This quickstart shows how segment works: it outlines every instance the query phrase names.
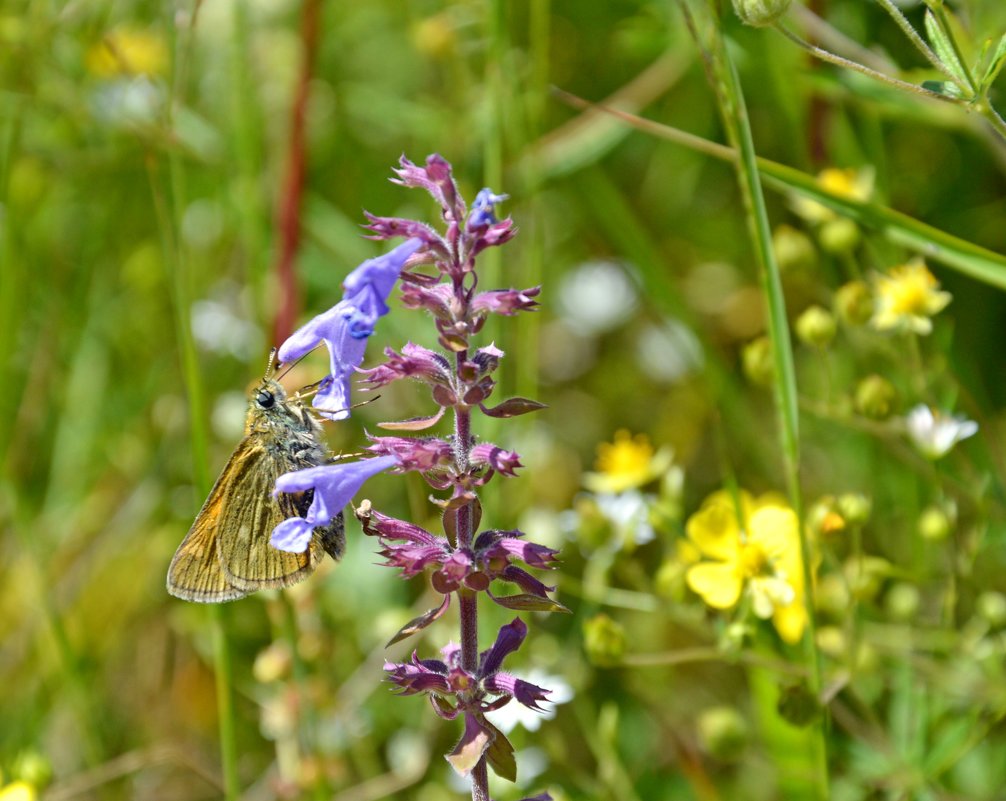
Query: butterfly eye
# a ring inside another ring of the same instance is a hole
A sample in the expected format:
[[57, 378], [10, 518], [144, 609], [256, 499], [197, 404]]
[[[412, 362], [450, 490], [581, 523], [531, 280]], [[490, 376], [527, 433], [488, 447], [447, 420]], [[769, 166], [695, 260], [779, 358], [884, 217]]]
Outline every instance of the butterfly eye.
[[273, 394], [266, 390], [260, 390], [256, 396], [256, 401], [259, 406], [264, 409], [271, 408], [275, 403], [275, 398]]

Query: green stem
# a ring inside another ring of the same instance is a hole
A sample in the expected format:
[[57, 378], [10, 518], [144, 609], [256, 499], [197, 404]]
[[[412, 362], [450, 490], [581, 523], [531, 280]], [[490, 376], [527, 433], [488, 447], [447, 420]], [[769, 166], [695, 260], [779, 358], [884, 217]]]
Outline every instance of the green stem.
[[[185, 199], [185, 175], [179, 148], [169, 145], [167, 156], [169, 179], [165, 194], [156, 176], [156, 165], [152, 157], [148, 164], [174, 311], [175, 331], [180, 355], [188, 405], [194, 484], [201, 498], [210, 492], [208, 449], [209, 440], [204, 390], [191, 328], [190, 311], [192, 303], [189, 264], [183, 253], [179, 234]], [[221, 754], [225, 801], [236, 801], [240, 792], [237, 765], [236, 729], [233, 703], [231, 662], [225, 622], [225, 609], [211, 605], [209, 612], [212, 629]], [[175, 56], [168, 97], [166, 126], [169, 131], [174, 130], [173, 115], [181, 104], [189, 42], [199, 6], [196, 0], [187, 39], [181, 41], [173, 20], [166, 26], [173, 38], [171, 45]]]
[[888, 13], [911, 42], [929, 62], [949, 80], [956, 83], [956, 77], [922, 38], [901, 11], [892, 0], [877, 0]]
[[[779, 269], [772, 248], [771, 230], [759, 176], [759, 167], [740, 81], [726, 47], [718, 21], [715, 0], [709, 0], [711, 20], [711, 46], [709, 55], [714, 78], [713, 87], [729, 140], [740, 156], [735, 164], [739, 187], [744, 203], [768, 309], [768, 325], [775, 369], [774, 394], [779, 421], [779, 435], [789, 496], [799, 523], [801, 557], [808, 623], [803, 642], [809, 689], [815, 697], [819, 697], [822, 685], [821, 667], [816, 645], [816, 627], [811, 547], [803, 518], [803, 502], [799, 479], [800, 460], [797, 392], [793, 354]], [[823, 720], [815, 724], [813, 773], [815, 777], [817, 796], [823, 799], [828, 797], [827, 745]]]
[[[954, 236], [893, 209], [868, 201], [862, 201], [826, 190], [814, 177], [794, 168], [758, 156], [756, 160], [764, 184], [781, 192], [792, 193], [814, 200], [859, 223], [877, 231], [893, 244], [924, 254], [930, 259], [990, 286], [1006, 290], [1006, 258], [981, 246]], [[563, 90], [553, 88], [553, 93], [572, 106], [583, 109], [599, 109], [612, 116], [623, 120], [637, 129], [724, 161], [735, 162], [739, 156], [735, 149], [613, 107], [590, 103]]]
[[777, 23], [773, 27], [780, 33], [794, 43], [815, 57], [826, 62], [861, 73], [897, 89], [930, 98], [959, 105], [963, 101], [959, 99], [928, 90], [918, 85], [899, 80], [859, 63], [832, 53], [806, 41], [788, 29]]

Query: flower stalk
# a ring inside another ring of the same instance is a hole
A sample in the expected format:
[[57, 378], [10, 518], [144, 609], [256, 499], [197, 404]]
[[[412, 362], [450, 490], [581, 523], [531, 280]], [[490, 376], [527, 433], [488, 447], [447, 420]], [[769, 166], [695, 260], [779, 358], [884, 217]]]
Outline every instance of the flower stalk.
[[[395, 436], [370, 436], [369, 458], [308, 469], [280, 476], [276, 492], [314, 492], [306, 516], [286, 519], [273, 531], [272, 544], [282, 550], [301, 552], [307, 548], [314, 529], [327, 524], [360, 489], [365, 480], [381, 471], [418, 472], [434, 490], [448, 495], [430, 500], [442, 511], [443, 536], [379, 512], [366, 499], [354, 510], [366, 534], [378, 538], [386, 566], [400, 568], [403, 579], [425, 574], [444, 601], [402, 627], [390, 642], [411, 637], [445, 614], [454, 595], [459, 609], [460, 643], [441, 648], [442, 659], [420, 659], [415, 651], [410, 662], [385, 664], [386, 676], [405, 695], [426, 693], [437, 716], [463, 723], [461, 738], [446, 758], [458, 773], [470, 779], [473, 801], [488, 801], [488, 769], [511, 781], [516, 779], [515, 749], [486, 715], [513, 701], [538, 712], [550, 692], [501, 670], [503, 659], [522, 644], [528, 628], [518, 617], [501, 629], [493, 647], [479, 651], [478, 620], [480, 594], [506, 608], [523, 611], [566, 611], [547, 594], [553, 590], [515, 562], [539, 569], [553, 568], [554, 550], [526, 541], [522, 532], [483, 529], [479, 492], [493, 477], [512, 478], [522, 466], [519, 454], [479, 438], [473, 429], [475, 410], [494, 420], [536, 411], [544, 405], [526, 398], [508, 398], [493, 406], [486, 405], [497, 386], [494, 374], [505, 354], [493, 344], [475, 348], [472, 341], [492, 314], [507, 317], [536, 308], [539, 288], [478, 290], [477, 256], [510, 240], [516, 232], [511, 220], [496, 218], [496, 206], [507, 198], [483, 188], [468, 208], [453, 180], [449, 163], [433, 154], [422, 167], [402, 158], [394, 183], [426, 190], [440, 206], [445, 229], [442, 233], [422, 222], [366, 214], [373, 239], [407, 239], [386, 255], [362, 264], [345, 279], [343, 300], [299, 329], [279, 348], [280, 359], [286, 363], [324, 342], [331, 355], [331, 367], [312, 403], [331, 420], [348, 417], [352, 375], [359, 372], [364, 388], [372, 390], [406, 378], [425, 384], [438, 411], [428, 416], [381, 424]], [[395, 284], [400, 282], [403, 305], [431, 313], [444, 354], [409, 342], [399, 350], [385, 349], [385, 362], [361, 371], [364, 347], [379, 317], [388, 312], [387, 300]], [[451, 410], [453, 429], [450, 437], [425, 436]], [[496, 595], [490, 589], [495, 580], [518, 585], [518, 595]]]

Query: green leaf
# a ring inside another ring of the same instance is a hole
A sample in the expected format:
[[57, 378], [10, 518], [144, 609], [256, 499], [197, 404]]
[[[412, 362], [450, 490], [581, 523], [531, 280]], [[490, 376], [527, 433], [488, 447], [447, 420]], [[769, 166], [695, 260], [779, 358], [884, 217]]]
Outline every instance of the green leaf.
[[491, 596], [496, 603], [507, 608], [519, 611], [537, 611], [571, 613], [569, 609], [556, 601], [531, 594], [519, 594], [508, 596]]
[[987, 91], [995, 80], [1006, 61], [1006, 33], [1000, 38], [991, 58], [980, 80], [980, 85], [982, 93]]
[[962, 85], [967, 86], [969, 82], [967, 73], [957, 56], [955, 48], [948, 32], [932, 12], [927, 9], [924, 21], [928, 39], [940, 60], [944, 65]]
[[485, 756], [489, 765], [498, 776], [511, 782], [516, 782], [517, 770], [514, 749], [504, 733], [483, 718], [482, 724], [493, 736], [491, 743], [485, 752]]
[[951, 81], [936, 81], [928, 80], [921, 84], [922, 88], [929, 90], [938, 94], [956, 99], [962, 98], [963, 96], [959, 86]]
[[442, 603], [439, 607], [431, 609], [412, 620], [404, 626], [387, 642], [386, 648], [416, 633], [429, 625], [441, 616], [445, 612], [449, 605], [450, 595], [445, 595]]
[[488, 416], [496, 418], [507, 418], [525, 414], [547, 408], [546, 404], [533, 400], [521, 397], [514, 397], [506, 400], [494, 407], [489, 408], [480, 404], [481, 411]]

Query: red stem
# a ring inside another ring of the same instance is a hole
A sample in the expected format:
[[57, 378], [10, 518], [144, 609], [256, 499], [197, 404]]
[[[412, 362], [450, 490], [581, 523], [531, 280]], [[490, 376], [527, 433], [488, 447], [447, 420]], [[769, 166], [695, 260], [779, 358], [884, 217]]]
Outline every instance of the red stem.
[[277, 211], [277, 224], [280, 240], [275, 267], [275, 272], [279, 286], [280, 302], [276, 314], [274, 330], [274, 342], [281, 343], [293, 332], [300, 305], [300, 294], [294, 266], [301, 239], [300, 212], [306, 172], [306, 117], [310, 83], [318, 46], [321, 10], [321, 0], [304, 0], [302, 11], [301, 32], [303, 51], [302, 69], [291, 110], [291, 125], [285, 177]]

